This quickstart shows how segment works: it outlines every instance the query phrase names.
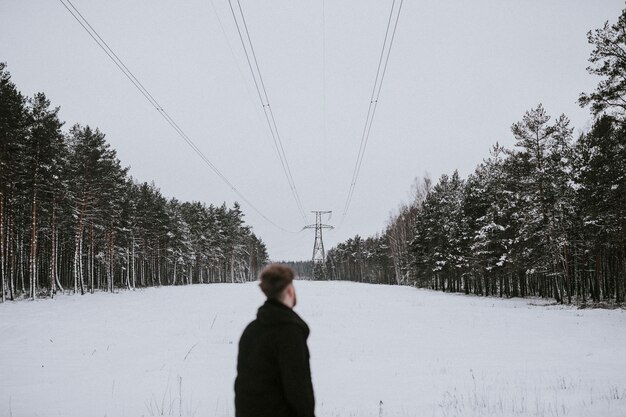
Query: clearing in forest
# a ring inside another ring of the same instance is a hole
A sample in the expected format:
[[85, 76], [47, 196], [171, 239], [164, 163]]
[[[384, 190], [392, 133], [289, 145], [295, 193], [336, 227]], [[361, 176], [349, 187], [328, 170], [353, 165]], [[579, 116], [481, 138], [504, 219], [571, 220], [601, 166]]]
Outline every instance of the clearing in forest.
[[[529, 300], [506, 300], [447, 294], [405, 287], [336, 282], [296, 282], [299, 304], [296, 309], [312, 328], [309, 343], [318, 417], [437, 416], [626, 416], [626, 313], [622, 310], [579, 310], [567, 307], [531, 305]], [[253, 318], [264, 298], [254, 283], [183, 286], [80, 296], [61, 296], [55, 299], [0, 304], [0, 415], [85, 417], [90, 416], [233, 416], [233, 387], [238, 339], [245, 325]]]

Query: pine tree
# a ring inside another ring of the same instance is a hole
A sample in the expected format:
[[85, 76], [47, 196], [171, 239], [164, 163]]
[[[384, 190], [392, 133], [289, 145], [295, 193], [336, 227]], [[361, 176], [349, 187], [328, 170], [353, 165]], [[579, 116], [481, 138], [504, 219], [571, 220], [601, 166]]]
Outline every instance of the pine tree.
[[28, 115], [26, 107], [26, 99], [17, 89], [11, 78], [10, 74], [6, 69], [6, 64], [0, 62], [0, 280], [1, 300], [5, 302], [7, 294], [12, 301], [15, 297], [16, 251], [17, 241], [18, 209], [23, 206], [20, 203], [20, 194], [22, 193], [21, 178], [23, 178], [24, 137], [26, 136], [28, 125]]
[[44, 214], [41, 203], [45, 200], [44, 193], [58, 195], [62, 191], [58, 189], [60, 171], [64, 165], [65, 145], [61, 131], [62, 123], [58, 118], [59, 107], [50, 110], [50, 102], [43, 93], [37, 93], [29, 104], [29, 128], [24, 147], [24, 185], [30, 199], [30, 248], [29, 267], [30, 297], [34, 299], [37, 295], [40, 274], [38, 270], [39, 259], [38, 254], [40, 232], [39, 228], [40, 216]]
[[[491, 150], [491, 156], [478, 166], [473, 174], [468, 178], [464, 192], [464, 202], [463, 209], [467, 224], [469, 242], [468, 259], [474, 292], [478, 294], [489, 294], [495, 280], [502, 279], [509, 267], [510, 259], [510, 232], [511, 226], [508, 221], [509, 213], [507, 202], [509, 195], [505, 188], [504, 149], [497, 143]], [[517, 295], [515, 285], [512, 290], [512, 295]]]
[[[611, 117], [606, 116], [598, 119], [589, 133], [581, 137], [576, 146], [574, 168], [574, 180], [577, 186], [576, 195], [582, 219], [583, 248], [593, 256], [587, 269], [593, 269], [594, 273], [590, 280], [590, 288], [592, 297], [596, 302], [614, 295], [617, 301], [623, 301], [626, 291], [625, 243], [626, 237], [626, 133], [622, 127], [615, 124]], [[610, 267], [611, 259], [615, 259], [613, 272]]]
[[604, 78], [598, 84], [595, 91], [591, 93], [580, 93], [579, 104], [583, 107], [590, 105], [592, 113], [597, 116], [603, 113], [608, 114], [621, 123], [626, 123], [626, 9], [624, 9], [615, 24], [611, 24], [607, 21], [602, 28], [587, 32], [588, 43], [594, 46], [589, 59], [591, 65], [586, 69], [590, 73]]
[[[112, 227], [113, 222], [119, 217], [120, 211], [119, 202], [114, 198], [115, 194], [121, 192], [126, 170], [121, 168], [115, 152], [105, 140], [105, 135], [97, 129], [93, 130], [88, 126], [75, 125], [71, 128], [69, 138], [71, 174], [73, 178], [71, 191], [72, 195], [75, 224], [73, 272], [74, 278], [73, 285], [75, 293], [79, 290], [84, 295], [86, 285], [84, 277], [87, 271], [89, 288], [93, 291], [96, 286], [94, 267], [94, 257], [95, 233], [99, 230], [103, 231], [104, 246], [97, 257], [104, 267], [107, 278], [107, 289], [112, 290], [112, 282], [110, 266], [115, 237]], [[84, 242], [87, 226], [89, 233], [89, 264], [86, 271], [83, 262]]]
[[519, 241], [524, 247], [523, 252], [531, 274], [537, 274], [549, 283], [546, 291], [550, 291], [558, 301], [562, 301], [565, 274], [562, 267], [555, 261], [565, 245], [565, 227], [558, 222], [563, 219], [562, 213], [564, 208], [562, 200], [568, 193], [568, 174], [570, 170], [571, 159], [569, 149], [572, 131], [569, 125], [569, 120], [564, 116], [559, 117], [553, 125], [547, 124], [550, 119], [541, 104], [536, 108], [525, 113], [522, 121], [515, 123], [511, 128], [516, 140], [515, 145], [522, 150], [512, 152], [512, 156], [519, 160], [521, 168], [518, 172], [519, 183], [525, 186], [521, 189], [523, 209]]

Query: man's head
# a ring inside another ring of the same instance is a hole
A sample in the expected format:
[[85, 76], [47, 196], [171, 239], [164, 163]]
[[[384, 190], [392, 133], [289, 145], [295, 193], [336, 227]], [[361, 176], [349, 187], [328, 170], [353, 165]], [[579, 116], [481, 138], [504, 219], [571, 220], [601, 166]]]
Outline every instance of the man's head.
[[291, 308], [295, 306], [297, 302], [295, 291], [293, 286], [293, 282], [295, 275], [294, 271], [288, 266], [281, 264], [270, 264], [263, 269], [260, 274], [260, 288], [267, 297], [267, 298], [279, 301]]

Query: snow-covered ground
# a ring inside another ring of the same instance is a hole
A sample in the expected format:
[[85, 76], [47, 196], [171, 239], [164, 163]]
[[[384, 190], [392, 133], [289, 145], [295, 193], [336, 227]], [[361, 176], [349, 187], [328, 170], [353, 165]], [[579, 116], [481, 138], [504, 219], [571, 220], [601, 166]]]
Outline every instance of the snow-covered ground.
[[[528, 300], [505, 300], [446, 294], [404, 287], [379, 286], [342, 282], [298, 282], [298, 312], [311, 326], [310, 348], [318, 417], [439, 416], [626, 416], [626, 313], [622, 310], [582, 310], [530, 305]], [[0, 416], [61, 416], [65, 417], [170, 415], [175, 416], [233, 416], [233, 387], [238, 337], [264, 299], [255, 284], [212, 284], [82, 296], [62, 296], [55, 300], [0, 304]]]

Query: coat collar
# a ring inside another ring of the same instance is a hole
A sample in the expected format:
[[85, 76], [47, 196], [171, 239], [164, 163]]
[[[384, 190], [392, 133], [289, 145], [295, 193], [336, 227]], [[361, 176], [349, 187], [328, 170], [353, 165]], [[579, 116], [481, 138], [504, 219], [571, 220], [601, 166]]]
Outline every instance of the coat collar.
[[257, 315], [257, 319], [261, 324], [271, 326], [269, 325], [286, 324], [294, 324], [300, 327], [308, 338], [309, 330], [308, 326], [299, 316], [296, 312], [279, 301], [275, 300], [268, 300], [258, 309]]

